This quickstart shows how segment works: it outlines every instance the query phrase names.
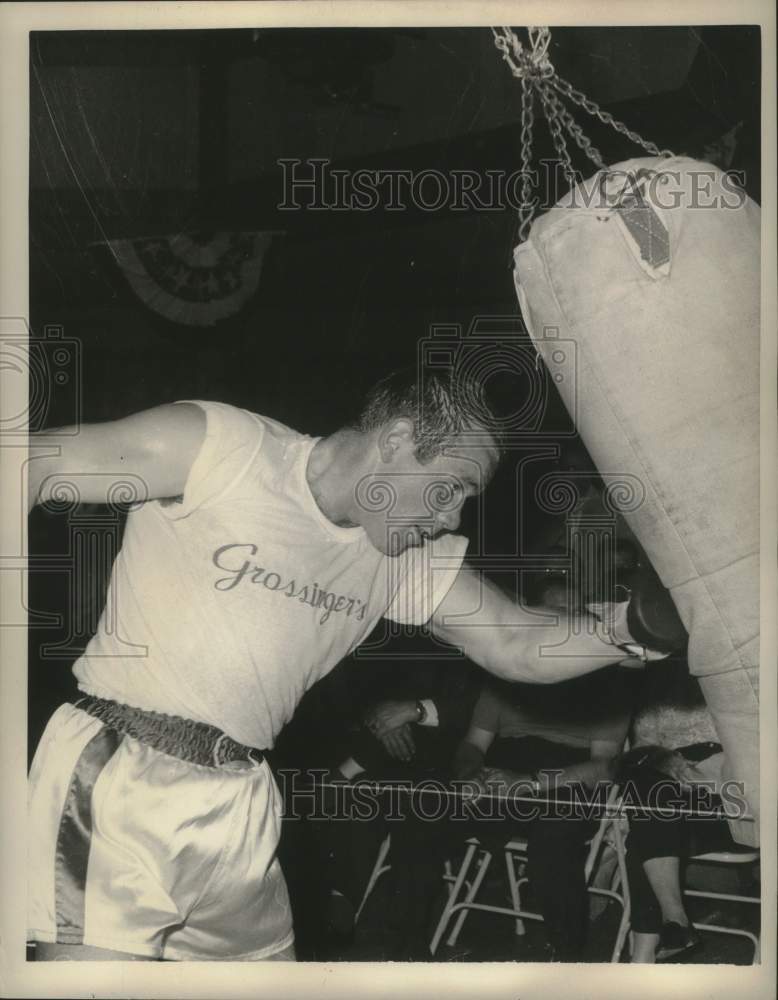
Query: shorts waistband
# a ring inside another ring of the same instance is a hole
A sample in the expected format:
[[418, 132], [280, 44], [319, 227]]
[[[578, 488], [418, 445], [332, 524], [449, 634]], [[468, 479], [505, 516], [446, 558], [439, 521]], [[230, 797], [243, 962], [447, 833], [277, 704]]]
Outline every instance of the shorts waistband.
[[129, 736], [158, 751], [188, 762], [204, 766], [217, 767], [233, 761], [245, 761], [260, 764], [265, 756], [263, 750], [238, 743], [216, 727], [205, 723], [125, 705], [112, 700], [86, 695], [72, 703], [78, 708], [98, 719], [107, 727], [124, 735]]

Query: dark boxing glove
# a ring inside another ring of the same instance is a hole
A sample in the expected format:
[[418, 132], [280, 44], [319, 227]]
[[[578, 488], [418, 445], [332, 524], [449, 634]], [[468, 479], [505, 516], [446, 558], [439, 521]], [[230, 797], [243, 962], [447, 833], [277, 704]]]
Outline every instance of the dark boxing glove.
[[685, 650], [688, 640], [688, 636], [669, 592], [661, 583], [654, 569], [646, 560], [636, 564], [628, 573], [621, 576], [621, 581], [615, 589], [614, 600], [588, 603], [586, 607], [599, 620], [598, 632], [602, 638], [644, 661], [660, 659]]

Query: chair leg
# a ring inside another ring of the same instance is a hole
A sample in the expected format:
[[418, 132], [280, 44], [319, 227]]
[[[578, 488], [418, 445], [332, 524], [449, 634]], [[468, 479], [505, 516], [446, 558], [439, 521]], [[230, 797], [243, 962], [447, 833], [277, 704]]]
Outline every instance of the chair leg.
[[384, 864], [390, 849], [391, 837], [389, 833], [381, 844], [379, 850], [375, 864], [354, 919], [355, 924], [359, 919], [363, 909], [379, 878], [385, 871], [389, 870], [390, 865]]
[[467, 850], [453, 885], [449, 887], [449, 893], [435, 931], [430, 944], [430, 953], [434, 955], [447, 926], [465, 880], [478, 845], [474, 843], [467, 845]]
[[[761, 960], [760, 936], [744, 929], [732, 927], [726, 927], [700, 922], [692, 924], [696, 929], [726, 935], [744, 937], [750, 940], [754, 948], [753, 964], [759, 964]], [[683, 889], [684, 896], [738, 903], [748, 903], [759, 907], [761, 903], [761, 898], [736, 894], [716, 892], [707, 890]]]
[[754, 933], [737, 928], [727, 927], [699, 922], [693, 922], [692, 925], [697, 930], [715, 933], [726, 936], [734, 936], [746, 938], [751, 941], [754, 948], [754, 958], [752, 964], [760, 964], [760, 940]]
[[[483, 856], [479, 864], [478, 870], [464, 901], [466, 904], [474, 901], [490, 863], [492, 854], [483, 849]], [[454, 946], [469, 911], [468, 906], [462, 906], [452, 931], [447, 940], [448, 946]]]
[[630, 909], [629, 900], [625, 899], [623, 907], [621, 920], [619, 926], [615, 943], [611, 956], [611, 963], [619, 963], [628, 934], [630, 941], [629, 953], [631, 957], [633, 946], [632, 936], [630, 932]]
[[611, 958], [611, 963], [619, 963], [628, 934], [630, 941], [630, 955], [632, 954], [633, 940], [630, 932], [631, 920], [631, 902], [626, 865], [626, 852], [623, 834], [620, 828], [614, 824], [613, 848], [615, 848], [617, 859], [617, 868], [614, 874], [614, 886], [620, 882], [620, 892], [622, 900], [622, 914]]
[[[506, 849], [505, 856], [508, 882], [513, 906], [516, 911], [521, 911], [521, 905], [519, 885], [514, 866], [515, 861], [514, 857], [510, 851]], [[517, 936], [525, 936], [525, 925], [521, 917], [517, 917], [515, 921], [515, 932]]]

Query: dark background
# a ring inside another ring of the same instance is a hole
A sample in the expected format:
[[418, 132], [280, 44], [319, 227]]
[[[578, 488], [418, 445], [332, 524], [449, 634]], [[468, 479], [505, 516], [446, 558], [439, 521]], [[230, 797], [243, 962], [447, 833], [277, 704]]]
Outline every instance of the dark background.
[[[518, 224], [514, 211], [280, 212], [283, 194], [279, 158], [328, 158], [334, 168], [518, 170], [520, 91], [486, 29], [382, 29], [31, 33], [30, 254], [30, 313], [33, 338], [49, 360], [45, 399], [34, 415], [38, 427], [115, 418], [168, 400], [210, 397], [267, 414], [311, 434], [327, 434], [352, 416], [361, 392], [389, 369], [414, 363], [418, 343], [437, 324], [460, 324], [466, 332], [477, 317], [510, 317], [521, 334], [510, 268]], [[553, 28], [550, 56], [560, 75], [656, 144], [746, 172], [746, 191], [759, 200], [760, 42], [758, 27]], [[72, 688], [71, 666], [94, 626], [111, 553], [121, 539], [122, 513], [81, 507], [57, 513], [36, 509], [30, 529], [30, 751], [51, 711]], [[184, 325], [159, 316], [134, 296], [108, 248], [110, 240], [192, 233], [207, 243], [210, 233], [273, 231], [258, 286], [237, 314], [210, 327]], [[308, 695], [282, 741], [290, 760], [300, 759], [364, 698], [365, 663], [342, 666]], [[528, 496], [517, 496], [516, 461], [508, 461], [480, 511], [489, 529], [483, 552], [543, 552], [545, 523]], [[621, 136], [576, 109], [576, 118], [610, 163], [642, 153]], [[559, 401], [550, 385], [541, 429], [552, 436], [567, 427]], [[50, 350], [61, 337], [69, 352], [63, 384], [54, 380]], [[537, 158], [554, 156], [545, 122], [538, 113], [534, 145]], [[587, 175], [595, 168], [571, 145], [574, 166]], [[79, 548], [84, 585], [76, 587], [71, 567]]]

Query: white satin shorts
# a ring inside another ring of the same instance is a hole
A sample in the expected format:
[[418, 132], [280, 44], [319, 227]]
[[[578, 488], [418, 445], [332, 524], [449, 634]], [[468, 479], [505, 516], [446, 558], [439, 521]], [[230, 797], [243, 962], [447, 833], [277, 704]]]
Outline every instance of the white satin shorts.
[[52, 717], [37, 748], [29, 779], [28, 940], [41, 942], [91, 945], [155, 959], [180, 960], [262, 960], [289, 949], [293, 942], [292, 917], [285, 881], [276, 855], [281, 823], [281, 797], [267, 763], [235, 762], [215, 768], [192, 764], [159, 752], [105, 727], [101, 721], [70, 705], [62, 705]]

